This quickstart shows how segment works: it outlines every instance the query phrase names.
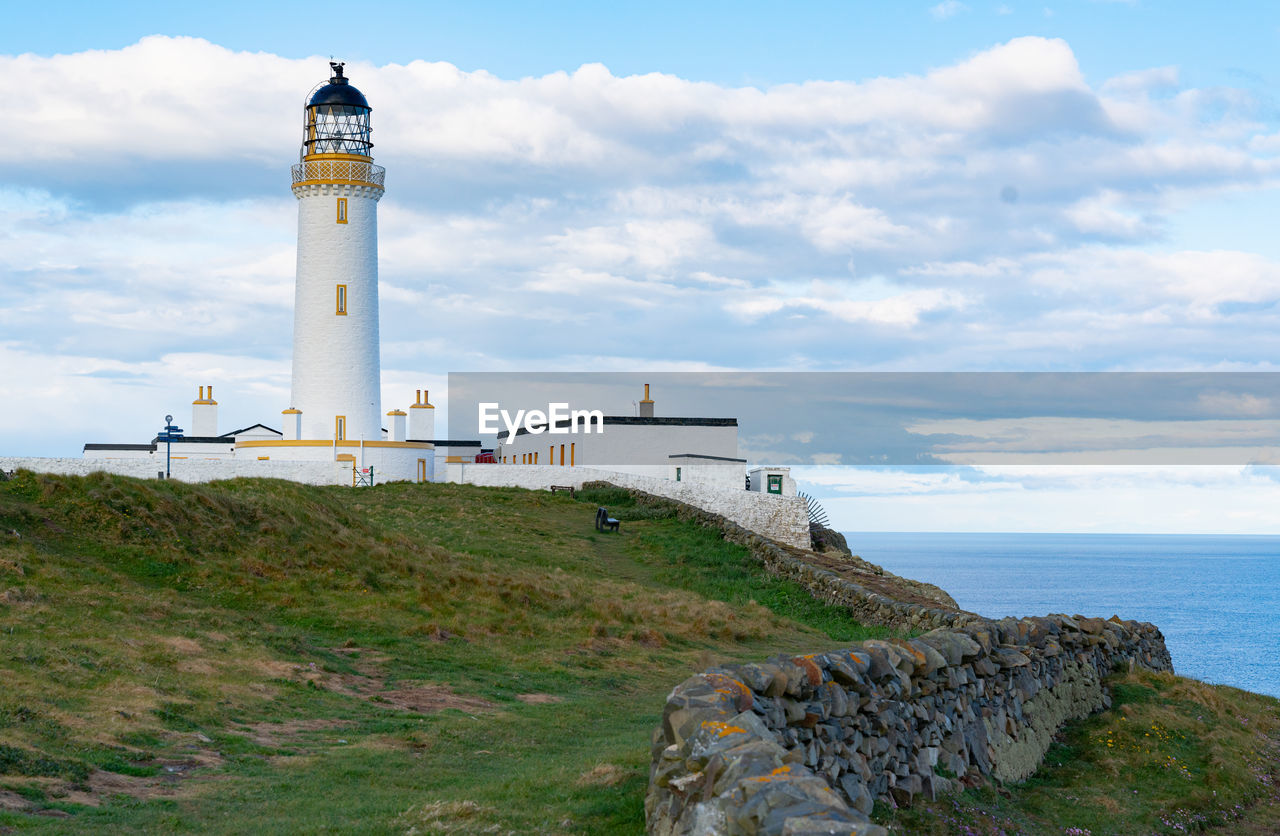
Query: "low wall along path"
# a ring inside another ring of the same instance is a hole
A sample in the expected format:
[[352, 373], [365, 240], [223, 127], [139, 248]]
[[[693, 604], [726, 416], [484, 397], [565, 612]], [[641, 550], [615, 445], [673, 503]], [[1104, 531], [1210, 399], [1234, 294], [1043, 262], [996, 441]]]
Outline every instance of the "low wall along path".
[[1061, 725], [1111, 705], [1101, 679], [1119, 666], [1173, 670], [1161, 631], [1149, 623], [1062, 616], [991, 621], [972, 614], [895, 601], [804, 561], [769, 540], [702, 509], [683, 506], [680, 515], [720, 528], [727, 539], [744, 545], [768, 571], [796, 580], [820, 599], [846, 606], [859, 621], [926, 633], [912, 640], [876, 641], [800, 657], [779, 656], [766, 662], [713, 668], [676, 686], [667, 699], [660, 728], [655, 730], [646, 811], [648, 833], [666, 836], [673, 834], [845, 834], [881, 836], [887, 832], [868, 818], [875, 800], [902, 805], [919, 795], [930, 798], [988, 778], [1016, 782], [1033, 774]]

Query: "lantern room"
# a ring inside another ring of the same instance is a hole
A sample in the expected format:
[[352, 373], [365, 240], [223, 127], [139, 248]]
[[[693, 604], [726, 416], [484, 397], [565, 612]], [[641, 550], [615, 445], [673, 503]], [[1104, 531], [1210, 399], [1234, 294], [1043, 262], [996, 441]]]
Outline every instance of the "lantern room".
[[301, 153], [302, 160], [312, 159], [316, 155], [354, 155], [370, 158], [372, 149], [370, 116], [371, 108], [364, 96], [343, 74], [344, 64], [340, 62], [330, 62], [333, 74], [328, 83], [317, 88], [310, 97], [305, 108], [304, 137]]

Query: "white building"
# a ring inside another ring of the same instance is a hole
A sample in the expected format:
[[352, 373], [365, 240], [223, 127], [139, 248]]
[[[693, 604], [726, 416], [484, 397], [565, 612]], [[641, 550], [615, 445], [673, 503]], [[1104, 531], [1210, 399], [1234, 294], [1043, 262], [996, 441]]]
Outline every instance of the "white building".
[[[373, 163], [371, 109], [364, 95], [344, 77], [342, 63], [331, 63], [332, 77], [314, 90], [304, 107], [303, 135], [299, 163], [292, 167], [292, 190], [299, 204], [291, 403], [282, 413], [282, 430], [260, 424], [220, 435], [212, 386], [200, 386], [186, 438], [168, 443], [154, 439], [150, 444], [85, 444], [83, 457], [103, 460], [152, 458], [162, 465], [166, 456], [177, 462], [194, 459], [272, 462], [335, 462], [354, 473], [372, 470], [375, 480], [431, 481], [436, 473], [437, 442], [459, 460], [469, 451], [473, 462], [480, 443], [435, 441], [434, 409], [422, 389], [408, 411], [394, 409], [381, 413], [378, 279], [377, 206], [385, 190], [385, 169]], [[281, 475], [270, 466], [263, 466], [263, 475]]]
[[500, 432], [494, 454], [500, 464], [545, 465], [593, 468], [683, 482], [697, 483], [725, 490], [744, 490], [746, 459], [738, 457], [738, 423], [736, 418], [680, 417], [655, 416], [655, 405], [647, 384], [636, 416], [602, 416], [600, 421], [579, 421], [575, 427], [569, 420], [557, 421], [554, 434], [544, 423], [542, 432], [531, 432], [522, 426], [512, 437], [508, 431]]

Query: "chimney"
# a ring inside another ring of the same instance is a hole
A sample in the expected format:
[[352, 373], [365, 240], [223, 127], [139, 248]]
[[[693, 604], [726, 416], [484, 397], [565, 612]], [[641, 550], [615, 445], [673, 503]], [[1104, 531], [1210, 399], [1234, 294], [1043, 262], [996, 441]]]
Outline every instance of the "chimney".
[[217, 436], [217, 402], [213, 400], [212, 385], [199, 387], [199, 398], [193, 402], [192, 419], [189, 433], [191, 436], [210, 437]]
[[639, 404], [639, 416], [643, 418], [650, 418], [654, 417], [654, 403], [650, 396], [650, 386], [647, 382], [644, 386], [644, 399]]
[[283, 424], [282, 431], [284, 440], [299, 440], [301, 436], [301, 426], [302, 412], [294, 408], [290, 408], [282, 411], [283, 419]]
[[415, 402], [410, 409], [408, 421], [408, 438], [401, 440], [430, 441], [434, 438], [434, 408], [428, 401], [428, 390], [417, 390]]
[[391, 418], [389, 436], [388, 440], [394, 442], [402, 442], [406, 440], [406, 413], [398, 409], [393, 409], [385, 414]]

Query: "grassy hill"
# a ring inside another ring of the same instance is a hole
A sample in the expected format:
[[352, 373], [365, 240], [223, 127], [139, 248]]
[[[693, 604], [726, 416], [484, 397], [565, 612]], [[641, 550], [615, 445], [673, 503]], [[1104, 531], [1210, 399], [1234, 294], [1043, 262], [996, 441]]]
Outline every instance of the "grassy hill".
[[[356, 491], [250, 479], [196, 486], [103, 476], [53, 477], [24, 473], [0, 486], [0, 832], [640, 833], [650, 734], [672, 685], [720, 660], [819, 650], [886, 633], [860, 626], [791, 584], [760, 575], [743, 551], [710, 531], [633, 504], [621, 492], [582, 497], [447, 485], [390, 485]], [[930, 811], [880, 811], [902, 832], [965, 832], [948, 817], [978, 832], [1062, 833], [1084, 803], [1052, 801], [1064, 794], [1097, 801], [1104, 811], [1093, 832], [1171, 832], [1151, 816], [1229, 811], [1231, 827], [1266, 826], [1273, 794], [1276, 701], [1170, 678], [1130, 677], [1119, 683], [1124, 706], [1069, 730], [1044, 774], [1020, 788], [971, 792]], [[622, 536], [595, 533], [591, 520], [601, 500], [624, 521]], [[1167, 739], [1099, 737], [1154, 722], [1169, 733]], [[1132, 796], [1138, 768], [1145, 769], [1139, 803]]]

